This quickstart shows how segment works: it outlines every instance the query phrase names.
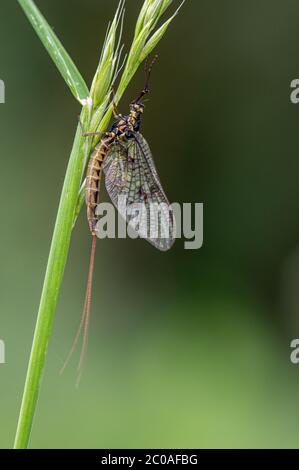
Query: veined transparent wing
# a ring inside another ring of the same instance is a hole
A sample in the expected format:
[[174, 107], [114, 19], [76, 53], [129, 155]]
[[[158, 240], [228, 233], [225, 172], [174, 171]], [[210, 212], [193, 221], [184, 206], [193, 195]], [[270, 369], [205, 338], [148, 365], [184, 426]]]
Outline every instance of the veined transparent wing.
[[112, 201], [122, 216], [127, 221], [130, 228], [137, 232], [140, 237], [146, 239], [161, 251], [166, 251], [171, 248], [175, 240], [175, 227], [174, 214], [161, 185], [149, 146], [143, 136], [136, 132], [132, 138], [115, 142], [108, 151], [103, 166], [107, 191]]

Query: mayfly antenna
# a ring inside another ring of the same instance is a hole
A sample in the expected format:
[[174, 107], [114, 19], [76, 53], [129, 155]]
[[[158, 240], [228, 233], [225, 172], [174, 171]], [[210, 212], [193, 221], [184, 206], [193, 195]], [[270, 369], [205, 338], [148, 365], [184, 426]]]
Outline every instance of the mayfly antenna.
[[155, 55], [153, 59], [150, 64], [149, 66], [148, 63], [148, 59], [146, 59], [145, 66], [145, 74], [146, 76], [145, 85], [141, 93], [138, 97], [133, 103], [134, 104], [139, 104], [145, 95], [149, 93], [149, 83], [151, 75], [152, 69], [154, 65], [158, 58], [158, 55]]
[[149, 82], [152, 70], [153, 67], [158, 58], [158, 54], [157, 56], [156, 54], [151, 62], [149, 66], [148, 63], [148, 58], [146, 61], [145, 65], [146, 83], [144, 89], [145, 90], [149, 91]]

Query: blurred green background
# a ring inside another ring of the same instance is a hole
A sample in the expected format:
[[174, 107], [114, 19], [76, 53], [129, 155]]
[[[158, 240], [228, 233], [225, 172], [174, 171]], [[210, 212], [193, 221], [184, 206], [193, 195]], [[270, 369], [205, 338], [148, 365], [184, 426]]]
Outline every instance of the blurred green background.
[[[290, 340], [299, 336], [299, 106], [290, 104], [290, 81], [299, 77], [299, 5], [297, 0], [230, 1], [188, 0], [158, 48], [160, 59], [153, 73], [150, 96], [143, 122], [143, 132], [150, 143], [164, 187], [171, 201], [205, 203], [203, 249], [186, 252], [180, 240], [169, 253], [160, 253], [143, 240], [104, 240], [98, 244], [88, 357], [80, 389], [75, 388], [76, 358], [61, 378], [58, 373], [73, 340], [83, 306], [90, 246], [90, 239], [84, 210], [74, 233], [30, 444], [33, 448], [202, 447], [299, 447], [299, 366], [290, 364]], [[1, 259], [0, 336], [6, 343], [6, 364], [0, 366], [0, 448], [12, 447], [45, 267], [62, 183], [80, 110], [15, 0], [1, 0], [0, 77], [6, 84], [6, 105], [0, 105], [1, 140]], [[36, 2], [75, 61], [89, 84], [98, 60], [107, 25], [115, 10], [118, 0], [40, 0]], [[127, 0], [124, 41], [128, 48], [142, 0]], [[141, 70], [119, 106], [123, 113], [144, 82]]]

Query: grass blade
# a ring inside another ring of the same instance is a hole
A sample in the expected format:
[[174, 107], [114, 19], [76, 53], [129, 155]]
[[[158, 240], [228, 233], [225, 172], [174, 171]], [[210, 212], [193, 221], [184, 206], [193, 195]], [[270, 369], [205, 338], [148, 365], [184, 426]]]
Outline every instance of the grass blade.
[[42, 42], [74, 96], [81, 104], [89, 95], [89, 91], [85, 82], [73, 61], [68, 54], [55, 34], [52, 29], [36, 6], [32, 0], [18, 0], [32, 26]]
[[[72, 231], [74, 217], [84, 160], [85, 139], [82, 135], [81, 129], [78, 125], [73, 147], [66, 173], [52, 240], [36, 325], [29, 362], [25, 386], [18, 424], [14, 447], [18, 449], [27, 448], [38, 397], [41, 379], [45, 363], [46, 354], [51, 333], [58, 298], [68, 254]], [[87, 121], [88, 108], [84, 107], [81, 114], [81, 118], [83, 122]]]

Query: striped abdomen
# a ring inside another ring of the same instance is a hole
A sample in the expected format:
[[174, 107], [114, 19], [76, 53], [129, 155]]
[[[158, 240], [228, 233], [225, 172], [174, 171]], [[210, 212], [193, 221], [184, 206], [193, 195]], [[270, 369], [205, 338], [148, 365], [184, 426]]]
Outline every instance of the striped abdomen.
[[87, 171], [86, 178], [86, 194], [87, 216], [89, 227], [92, 235], [95, 235], [95, 228], [98, 220], [95, 214], [95, 211], [98, 203], [98, 199], [100, 188], [100, 184], [103, 162], [105, 158], [110, 145], [113, 141], [115, 136], [114, 135], [109, 135], [104, 139], [96, 146], [94, 151], [90, 158]]

